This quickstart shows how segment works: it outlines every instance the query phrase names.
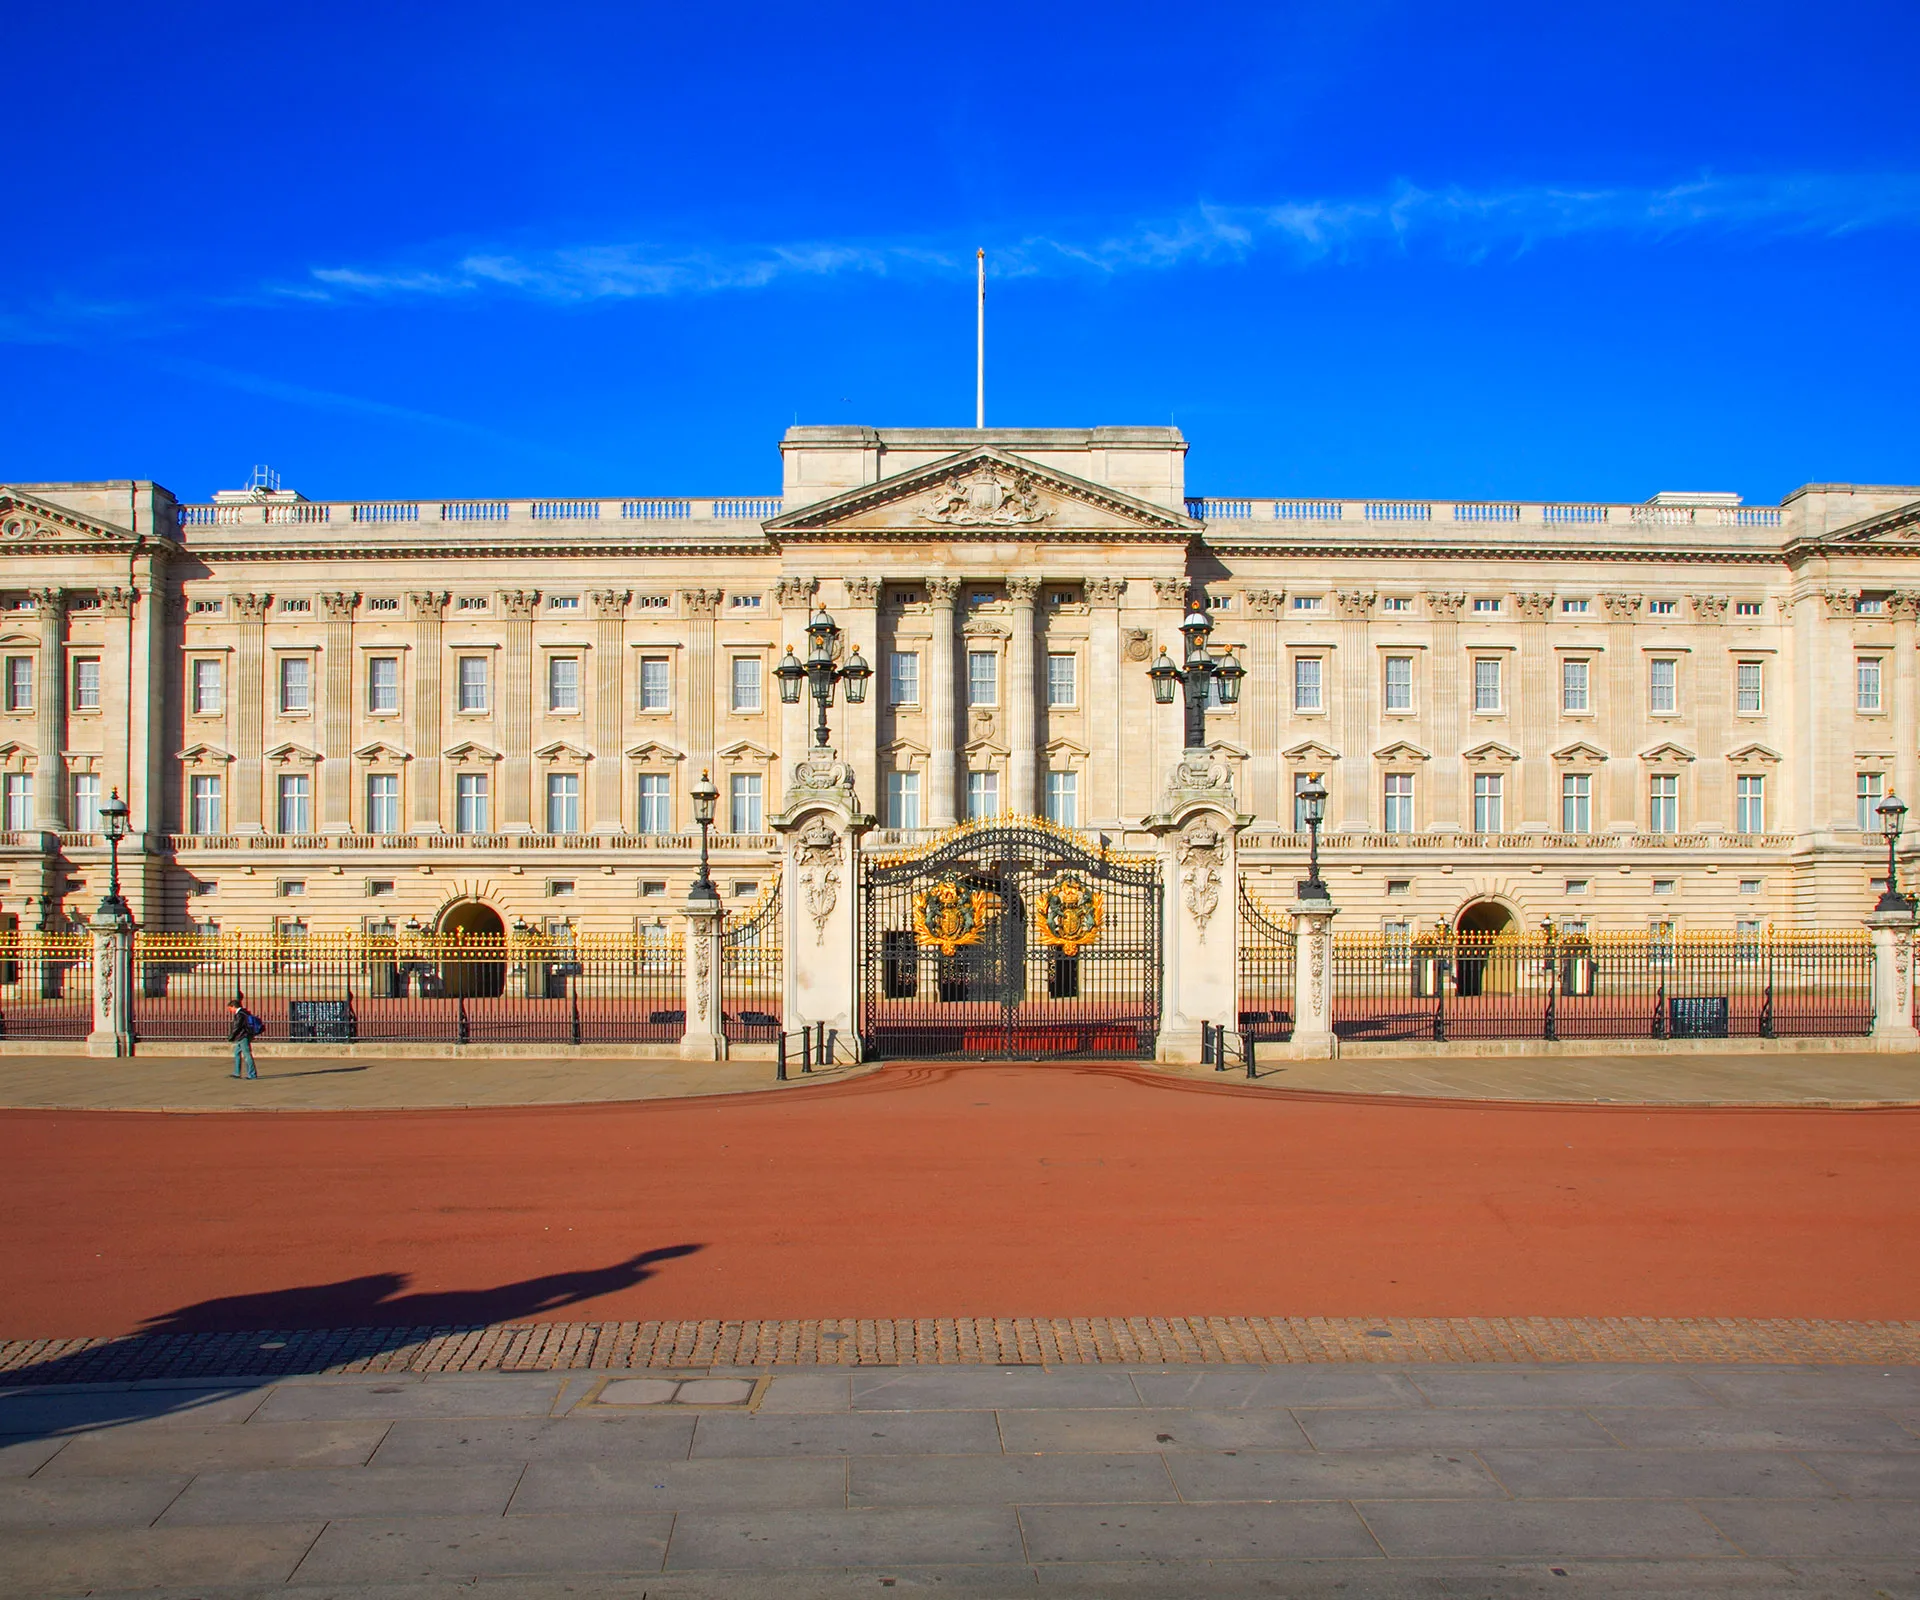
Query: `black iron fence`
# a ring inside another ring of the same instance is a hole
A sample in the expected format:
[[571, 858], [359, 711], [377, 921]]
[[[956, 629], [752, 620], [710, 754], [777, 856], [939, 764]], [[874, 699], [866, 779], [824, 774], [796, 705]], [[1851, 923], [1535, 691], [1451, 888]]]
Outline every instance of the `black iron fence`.
[[0, 1038], [31, 1040], [70, 1040], [86, 1038], [92, 1029], [93, 1001], [93, 960], [91, 936], [85, 933], [25, 933], [0, 935]]
[[589, 1044], [674, 1041], [685, 1032], [682, 939], [662, 927], [656, 936], [622, 934], [450, 936], [309, 935], [305, 937], [141, 933], [135, 936], [132, 1026], [136, 1039], [214, 1041], [228, 1037], [228, 1002], [237, 996], [263, 1020], [269, 1041]]
[[772, 1042], [781, 1036], [783, 1002], [783, 967], [781, 879], [777, 873], [758, 899], [739, 917], [728, 917], [721, 943], [722, 1004], [725, 1038], [735, 1041]]
[[1238, 892], [1239, 936], [1238, 963], [1239, 1029], [1249, 1040], [1290, 1038], [1292, 1033], [1295, 966], [1295, 933], [1289, 914], [1271, 905], [1263, 905], [1251, 895], [1243, 878]]

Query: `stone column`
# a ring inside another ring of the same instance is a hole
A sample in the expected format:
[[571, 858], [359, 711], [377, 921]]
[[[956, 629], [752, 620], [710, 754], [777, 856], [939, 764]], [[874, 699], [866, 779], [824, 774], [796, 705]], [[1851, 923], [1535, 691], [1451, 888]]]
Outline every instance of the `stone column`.
[[[1693, 783], [1690, 812], [1682, 817], [1682, 831], [1724, 834], [1734, 829], [1726, 759], [1733, 742], [1731, 737], [1734, 660], [1725, 650], [1703, 644], [1693, 655], [1691, 694], [1694, 700], [1699, 760], [1690, 768]], [[1690, 597], [1695, 622], [1714, 627], [1723, 622], [1730, 598], [1723, 595], [1697, 595]]]
[[1086, 780], [1088, 792], [1082, 796], [1081, 824], [1082, 828], [1120, 827], [1123, 815], [1120, 782], [1123, 758], [1125, 710], [1132, 695], [1124, 674], [1119, 611], [1127, 585], [1125, 578], [1091, 574], [1083, 580], [1083, 592], [1090, 608], [1088, 681], [1080, 690], [1091, 754]]
[[[1607, 668], [1608, 690], [1604, 715], [1605, 739], [1609, 767], [1599, 778], [1593, 798], [1595, 832], [1630, 834], [1637, 830], [1640, 798], [1635, 790], [1641, 767], [1634, 758], [1642, 720], [1641, 666], [1636, 652], [1634, 623], [1642, 604], [1642, 595], [1614, 592], [1601, 596], [1608, 616]], [[1558, 832], [1561, 818], [1553, 814], [1553, 830]]]
[[622, 734], [626, 712], [624, 677], [625, 669], [624, 622], [631, 591], [604, 589], [590, 592], [589, 599], [595, 621], [595, 634], [591, 753], [594, 759], [591, 833], [604, 837], [622, 833], [624, 752]]
[[[162, 797], [150, 779], [143, 753], [156, 725], [163, 725], [161, 707], [148, 703], [148, 697], [130, 698], [130, 681], [135, 655], [133, 644], [134, 613], [137, 596], [134, 589], [115, 587], [98, 592], [105, 633], [101, 664], [102, 750], [101, 757], [101, 799], [116, 790], [129, 807], [127, 845], [139, 850], [148, 831], [164, 831], [157, 825], [163, 813]], [[137, 919], [144, 920], [145, 902], [141, 895], [127, 892]], [[131, 873], [123, 872], [123, 883], [144, 884], [144, 871], [136, 864]], [[136, 768], [132, 752], [140, 749], [143, 758]]]
[[[716, 699], [719, 690], [716, 680], [716, 618], [723, 590], [698, 588], [681, 591], [680, 598], [687, 627], [688, 733], [690, 766], [714, 770]], [[724, 794], [720, 804], [727, 804]]]
[[876, 819], [856, 809], [852, 767], [830, 753], [808, 756], [793, 764], [787, 792], [790, 806], [769, 824], [785, 841], [786, 859], [782, 875], [784, 960], [783, 1027], [790, 1031], [824, 1023], [844, 1051], [858, 1058], [860, 1043], [858, 860], [861, 838]]
[[[1148, 809], [1152, 806], [1154, 781], [1178, 761], [1185, 745], [1186, 712], [1183, 691], [1177, 688], [1172, 703], [1164, 707], [1150, 700], [1149, 722], [1151, 736], [1147, 750], [1136, 753], [1136, 769], [1142, 782]], [[1148, 666], [1156, 659], [1163, 646], [1177, 666], [1183, 654], [1183, 640], [1178, 627], [1185, 612], [1190, 583], [1185, 574], [1157, 577], [1150, 580], [1156, 603], [1152, 634], [1148, 641]]]
[[1237, 835], [1248, 819], [1237, 812], [1230, 774], [1224, 762], [1190, 753], [1175, 764], [1156, 814], [1148, 819], [1147, 827], [1159, 839], [1162, 856], [1162, 936], [1163, 992], [1156, 1058], [1167, 1062], [1198, 1062], [1201, 1058], [1201, 1024], [1238, 1027], [1238, 902]]
[[956, 601], [962, 580], [949, 576], [932, 576], [925, 579], [932, 633], [924, 691], [927, 709], [927, 735], [930, 748], [927, 805], [923, 821], [932, 828], [948, 828], [959, 820], [957, 792], [958, 750], [961, 741], [956, 670]]
[[1510, 595], [1520, 626], [1521, 643], [1517, 666], [1520, 683], [1509, 687], [1519, 711], [1514, 740], [1522, 759], [1518, 819], [1522, 831], [1557, 831], [1550, 794], [1550, 751], [1556, 723], [1553, 698], [1557, 690], [1547, 636], [1553, 609], [1553, 595], [1537, 593]]
[[1241, 687], [1247, 743], [1252, 753], [1248, 763], [1248, 788], [1243, 800], [1259, 821], [1284, 832], [1292, 829], [1291, 797], [1282, 784], [1283, 697], [1291, 693], [1291, 684], [1283, 682], [1286, 665], [1279, 624], [1284, 605], [1284, 590], [1243, 590], [1240, 601], [1246, 612], [1249, 631], [1248, 676]]
[[1294, 1054], [1331, 1057], [1337, 1053], [1337, 1041], [1333, 1029], [1333, 966], [1332, 923], [1338, 909], [1328, 900], [1296, 900], [1291, 909], [1295, 934], [1294, 1017], [1292, 1040]]
[[724, 1033], [721, 942], [725, 911], [721, 901], [689, 899], [682, 908], [685, 926], [685, 1029], [678, 1052], [683, 1059], [720, 1060], [727, 1058], [727, 1043]]
[[[797, 658], [804, 660], [807, 653], [806, 627], [819, 581], [811, 576], [783, 576], [775, 581], [775, 596], [781, 611], [781, 655], [790, 648]], [[803, 758], [811, 743], [812, 701], [803, 684], [799, 701], [791, 705], [779, 702], [780, 754], [786, 764]], [[767, 810], [785, 806], [784, 791], [780, 796], [768, 795]], [[777, 693], [777, 680], [773, 681], [768, 692]]]
[[91, 926], [93, 965], [93, 1010], [91, 1030], [86, 1044], [89, 1057], [121, 1057], [133, 1054], [130, 997], [132, 977], [133, 926], [130, 918], [96, 914]]
[[1920, 1044], [1920, 1032], [1916, 1031], [1912, 1005], [1914, 981], [1913, 962], [1916, 916], [1912, 909], [1899, 911], [1875, 911], [1865, 919], [1871, 935], [1873, 951], [1873, 1036], [1910, 1049]]
[[843, 684], [837, 692], [841, 722], [839, 745], [842, 755], [853, 767], [856, 795], [865, 795], [869, 805], [878, 803], [877, 710], [884, 689], [878, 680], [884, 671], [878, 634], [878, 606], [882, 587], [878, 579], [860, 576], [842, 579], [845, 611], [838, 620], [843, 630], [843, 657], [850, 657], [856, 646], [877, 675], [869, 685], [867, 699], [859, 705], [846, 704]]
[[66, 807], [64, 753], [67, 695], [65, 652], [66, 591], [56, 586], [31, 590], [38, 625], [39, 645], [35, 707], [36, 764], [33, 791], [33, 827], [43, 832], [57, 832], [65, 828]]
[[351, 763], [350, 758], [355, 688], [351, 622], [359, 599], [358, 593], [334, 592], [319, 595], [325, 620], [320, 708], [320, 771], [317, 821], [322, 834], [352, 833]]
[[1340, 620], [1339, 645], [1333, 666], [1338, 674], [1337, 702], [1332, 720], [1337, 748], [1347, 759], [1345, 767], [1336, 778], [1341, 831], [1365, 832], [1374, 826], [1371, 810], [1372, 786], [1376, 780], [1371, 754], [1373, 676], [1377, 670], [1368, 647], [1368, 622], [1377, 598], [1372, 591], [1340, 591], [1334, 596]]
[[1429, 592], [1424, 595], [1430, 619], [1431, 660], [1429, 666], [1430, 721], [1435, 749], [1427, 814], [1432, 828], [1443, 833], [1463, 830], [1463, 770], [1461, 762], [1462, 689], [1459, 619], [1467, 598], [1463, 593]]
[[1040, 809], [1036, 795], [1038, 766], [1037, 739], [1038, 676], [1036, 662], [1036, 604], [1041, 580], [1031, 576], [1015, 576], [1005, 580], [1005, 592], [1011, 605], [1010, 632], [1005, 690], [1006, 737], [1010, 752], [1008, 760], [1008, 791], [1001, 808], [1008, 814], [1036, 815]]
[[[505, 621], [505, 647], [501, 670], [497, 728], [503, 756], [497, 777], [503, 791], [494, 799], [493, 829], [507, 833], [529, 833], [533, 826], [532, 773], [533, 680], [535, 665], [533, 623], [540, 596], [539, 591], [504, 591], [499, 598]], [[436, 748], [440, 748], [437, 729], [430, 735]]]
[[444, 609], [450, 597], [447, 591], [409, 592], [406, 600], [414, 625], [411, 680], [415, 751], [410, 775], [413, 783], [413, 830], [419, 833], [443, 833], [440, 786], [441, 756], [445, 735], [442, 707]]
[[1890, 594], [1886, 606], [1895, 624], [1895, 665], [1890, 724], [1897, 732], [1893, 781], [1896, 793], [1912, 805], [1920, 791], [1920, 768], [1916, 768], [1916, 740], [1920, 738], [1920, 699], [1916, 695], [1916, 617], [1920, 615], [1920, 590], [1900, 590]]
[[259, 834], [262, 830], [263, 798], [264, 701], [267, 690], [264, 642], [264, 620], [271, 603], [271, 594], [231, 595], [228, 604], [239, 630], [234, 660], [233, 709], [234, 760], [232, 771], [233, 792], [227, 797], [230, 831], [240, 834]]

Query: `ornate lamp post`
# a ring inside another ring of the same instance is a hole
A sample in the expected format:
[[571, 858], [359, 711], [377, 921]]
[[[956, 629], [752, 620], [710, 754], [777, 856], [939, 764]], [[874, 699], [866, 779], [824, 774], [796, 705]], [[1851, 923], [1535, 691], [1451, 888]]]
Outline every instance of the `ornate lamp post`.
[[1214, 625], [1211, 616], [1197, 599], [1180, 625], [1183, 638], [1183, 661], [1176, 666], [1163, 645], [1159, 656], [1148, 669], [1157, 704], [1172, 704], [1176, 682], [1184, 690], [1186, 719], [1185, 748], [1194, 752], [1205, 748], [1205, 711], [1214, 692], [1222, 704], [1236, 704], [1246, 671], [1231, 651], [1217, 656], [1210, 652], [1207, 641]]
[[773, 673], [780, 683], [782, 701], [787, 704], [799, 704], [804, 683], [810, 690], [818, 710], [813, 740], [817, 749], [824, 750], [829, 746], [827, 710], [833, 699], [836, 682], [843, 684], [848, 704], [863, 703], [873, 671], [855, 646], [846, 662], [836, 665], [833, 656], [842, 631], [822, 606], [807, 626], [809, 649], [804, 663], [794, 653], [791, 646]]
[[122, 894], [118, 869], [118, 851], [120, 842], [128, 832], [129, 807], [119, 796], [116, 788], [111, 793], [109, 799], [97, 807], [101, 828], [110, 844], [110, 889], [97, 908], [97, 916], [103, 921], [126, 922], [131, 920], [130, 910]]
[[1876, 912], [1911, 912], [1914, 908], [1913, 900], [1899, 893], [1897, 882], [1896, 848], [1908, 807], [1890, 792], [1876, 809], [1880, 818], [1888, 852], [1887, 884], [1875, 907]]
[[700, 779], [690, 790], [695, 819], [701, 830], [701, 851], [698, 873], [689, 893], [689, 901], [718, 902], [718, 896], [711, 879], [709, 865], [709, 831], [714, 823], [719, 792], [707, 771], [703, 769]]
[[1298, 897], [1302, 900], [1326, 900], [1330, 898], [1328, 889], [1320, 875], [1318, 855], [1318, 833], [1324, 818], [1328, 791], [1321, 782], [1318, 773], [1310, 773], [1306, 784], [1296, 792], [1310, 836], [1309, 878], [1297, 884]]

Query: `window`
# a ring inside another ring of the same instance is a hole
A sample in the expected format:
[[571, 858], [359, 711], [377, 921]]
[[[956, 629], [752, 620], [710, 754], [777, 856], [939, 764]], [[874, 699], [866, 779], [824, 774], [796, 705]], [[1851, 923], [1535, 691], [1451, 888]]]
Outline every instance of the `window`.
[[279, 603], [278, 610], [282, 613], [312, 613], [312, 603], [310, 599], [284, 598]]
[[1565, 883], [1565, 893], [1569, 895], [1583, 895], [1588, 892], [1590, 879], [1567, 879]]
[[1856, 777], [1856, 828], [1863, 833], [1878, 833], [1882, 831], [1881, 821], [1877, 814], [1877, 808], [1885, 796], [1885, 776], [1879, 772], [1857, 772]]
[[490, 832], [490, 813], [488, 773], [463, 773], [456, 775], [456, 831], [460, 834], [485, 834]]
[[886, 804], [886, 826], [899, 829], [912, 829], [920, 827], [920, 775], [916, 772], [890, 772], [887, 777]]
[[1734, 929], [1737, 940], [1743, 943], [1752, 943], [1760, 940], [1764, 932], [1764, 923], [1759, 919], [1736, 919]]
[[1057, 708], [1069, 708], [1077, 705], [1077, 659], [1072, 653], [1050, 653], [1047, 658], [1047, 677], [1046, 682], [1047, 706]]
[[992, 706], [997, 704], [997, 653], [989, 651], [969, 651], [968, 656], [968, 704], [976, 706]]
[[279, 897], [303, 897], [306, 889], [305, 879], [285, 879], [277, 881], [276, 890]]
[[1763, 880], [1756, 878], [1744, 878], [1739, 881], [1739, 893], [1744, 894], [1758, 895], [1762, 892]]
[[1047, 819], [1059, 826], [1078, 827], [1077, 784], [1077, 773], [1050, 771], [1045, 776], [1045, 802]]
[[1762, 613], [1762, 603], [1755, 601], [1737, 601], [1734, 606], [1735, 615], [1740, 616], [1759, 617]]
[[762, 709], [761, 660], [756, 656], [734, 656], [731, 661], [731, 710], [737, 714], [758, 714]]
[[997, 773], [989, 771], [972, 771], [967, 774], [966, 810], [968, 820], [985, 820], [999, 815]]
[[4, 776], [4, 783], [0, 787], [4, 825], [8, 831], [26, 831], [33, 827], [33, 778], [31, 774], [11, 773]]
[[1293, 776], [1294, 803], [1293, 808], [1293, 830], [1296, 834], [1308, 832], [1305, 803], [1301, 792], [1312, 782], [1313, 775], [1305, 772], [1296, 772]]
[[730, 778], [729, 811], [729, 831], [735, 834], [758, 834], [762, 826], [762, 776], [756, 773], [734, 773]]
[[1656, 895], [1672, 895], [1676, 889], [1677, 880], [1670, 878], [1657, 878], [1652, 879], [1652, 893]]
[[277, 828], [281, 834], [305, 834], [311, 832], [311, 798], [309, 777], [301, 774], [282, 774], [277, 781]]
[[1322, 686], [1322, 657], [1297, 657], [1294, 663], [1294, 709], [1298, 712], [1318, 712], [1323, 709]]
[[1590, 695], [1590, 663], [1585, 660], [1563, 660], [1562, 665], [1562, 711], [1572, 713], [1584, 713], [1591, 710]]
[[[731, 885], [731, 894], [736, 898], [751, 899], [757, 896], [761, 887], [757, 880], [734, 880]], [[748, 943], [752, 944], [758, 935], [749, 937]]]
[[759, 594], [736, 594], [729, 597], [729, 605], [731, 609], [762, 609], [763, 596]]
[[1764, 664], [1759, 661], [1741, 661], [1736, 664], [1736, 709], [1738, 713], [1757, 714], [1763, 712]]
[[1856, 615], [1881, 615], [1885, 613], [1886, 603], [1884, 597], [1863, 595], [1856, 597], [1854, 609]]
[[5, 702], [7, 711], [31, 711], [33, 707], [33, 662], [31, 657], [21, 656], [6, 657], [6, 675]]
[[670, 658], [663, 656], [642, 657], [640, 672], [640, 710], [644, 712], [663, 712], [671, 709], [671, 677]]
[[1407, 656], [1387, 656], [1385, 660], [1384, 709], [1388, 711], [1408, 711], [1412, 710], [1413, 672], [1413, 659]]
[[1677, 711], [1677, 661], [1671, 658], [1653, 658], [1648, 662], [1649, 678], [1649, 711], [1653, 714], [1670, 714]]
[[1383, 612], [1407, 612], [1412, 610], [1412, 602], [1409, 597], [1399, 596], [1391, 596], [1382, 598], [1381, 605]]
[[[665, 881], [659, 880], [643, 880], [640, 885], [640, 894], [644, 897], [656, 898], [665, 896], [668, 887]], [[665, 932], [664, 927], [661, 931], [664, 940]]]
[[548, 711], [559, 713], [577, 713], [580, 708], [579, 658], [569, 656], [555, 656], [548, 660]]
[[[460, 596], [455, 599], [455, 609], [459, 612], [486, 612], [489, 608], [488, 598], [484, 596]], [[398, 610], [397, 600], [377, 601], [370, 602], [370, 609]]]
[[1560, 608], [1563, 614], [1572, 615], [1579, 615], [1588, 613], [1590, 609], [1590, 602], [1586, 599], [1563, 599]]
[[1499, 613], [1501, 609], [1501, 601], [1496, 598], [1475, 598], [1472, 602], [1472, 611], [1476, 613], [1485, 614]]
[[919, 704], [919, 656], [917, 652], [896, 651], [891, 654], [889, 660], [889, 703], [896, 706], [910, 706]]
[[279, 709], [284, 714], [304, 714], [311, 710], [311, 661], [305, 657], [282, 657], [280, 664], [280, 690]]
[[[397, 880], [367, 879], [365, 883], [365, 894], [369, 897], [381, 897], [390, 896], [395, 893]], [[390, 938], [395, 931], [390, 923], [382, 929], [370, 925], [367, 930], [370, 934], [375, 933], [383, 933]]]
[[1497, 658], [1475, 658], [1473, 665], [1474, 707], [1475, 712], [1498, 712], [1501, 707], [1501, 661]]
[[366, 801], [366, 831], [371, 834], [397, 834], [400, 830], [400, 787], [398, 774], [369, 774], [367, 778]]
[[101, 796], [99, 775], [90, 773], [73, 773], [70, 778], [70, 805], [69, 826], [80, 832], [97, 834], [100, 830], [99, 808]]
[[374, 713], [391, 713], [400, 710], [399, 661], [397, 657], [375, 656], [368, 659], [368, 710]]
[[1649, 832], [1656, 834], [1673, 834], [1678, 832], [1678, 779], [1676, 775], [1655, 775], [1650, 778], [1649, 803]]
[[580, 609], [580, 596], [575, 595], [554, 595], [549, 597], [547, 604], [550, 611], [576, 611]]
[[1651, 600], [1647, 608], [1650, 615], [1662, 616], [1675, 614], [1676, 609], [1676, 602], [1669, 600]]
[[1389, 896], [1403, 896], [1410, 895], [1411, 889], [1411, 879], [1388, 879], [1386, 885], [1386, 891]]
[[1861, 657], [1856, 660], [1856, 710], [1860, 712], [1875, 713], [1882, 711], [1882, 661], [1878, 658]]
[[551, 773], [547, 775], [546, 792], [546, 831], [551, 834], [577, 834], [580, 830], [580, 802], [579, 775], [570, 773]]
[[1473, 829], [1476, 834], [1500, 834], [1503, 830], [1503, 817], [1504, 783], [1502, 774], [1481, 773], [1473, 777]]
[[194, 715], [219, 715], [224, 710], [223, 676], [223, 662], [216, 659], [195, 659], [191, 669], [191, 708]]
[[1409, 774], [1388, 774], [1384, 781], [1383, 823], [1385, 832], [1406, 834], [1414, 831], [1413, 800], [1413, 776]]
[[1562, 782], [1562, 808], [1561, 831], [1567, 834], [1587, 834], [1591, 832], [1591, 776], [1586, 774], [1564, 774]]
[[637, 830], [641, 834], [659, 835], [671, 831], [671, 819], [669, 777], [664, 774], [640, 774], [638, 784]]
[[[1765, 780], [1763, 775], [1739, 776], [1736, 781], [1736, 832], [1742, 834], [1758, 834], [1765, 831]], [[1754, 880], [1756, 893], [1759, 880]]]
[[1294, 595], [1291, 601], [1291, 609], [1297, 612], [1316, 612], [1322, 609], [1322, 596]]
[[76, 711], [95, 711], [100, 710], [101, 664], [99, 657], [78, 657], [72, 661], [72, 709]]
[[463, 656], [458, 659], [457, 672], [457, 705], [460, 712], [485, 713], [489, 704], [488, 661], [485, 656]]
[[188, 829], [194, 835], [219, 834], [223, 829], [223, 787], [221, 777], [196, 775], [190, 778]]

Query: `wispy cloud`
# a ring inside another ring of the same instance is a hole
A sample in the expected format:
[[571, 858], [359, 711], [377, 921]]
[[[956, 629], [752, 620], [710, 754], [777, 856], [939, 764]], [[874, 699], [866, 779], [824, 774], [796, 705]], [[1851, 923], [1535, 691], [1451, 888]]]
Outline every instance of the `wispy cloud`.
[[[1702, 177], [1663, 187], [1536, 185], [1486, 191], [1400, 184], [1376, 196], [1345, 199], [1289, 199], [1263, 204], [1199, 204], [1181, 213], [1134, 221], [1123, 227], [1016, 231], [987, 242], [995, 275], [1135, 272], [1242, 261], [1261, 254], [1280, 254], [1298, 266], [1362, 260], [1385, 251], [1431, 250], [1452, 261], [1469, 262], [1513, 255], [1553, 240], [1605, 233], [1659, 239], [1685, 234], [1828, 235], [1920, 224], [1920, 175]], [[670, 248], [643, 242], [617, 242], [519, 251], [503, 248], [472, 251], [450, 261], [319, 267], [276, 293], [313, 301], [464, 297], [503, 293], [556, 302], [595, 302], [760, 289], [779, 281], [863, 274], [914, 277], [965, 270], [973, 246], [910, 238]]]

